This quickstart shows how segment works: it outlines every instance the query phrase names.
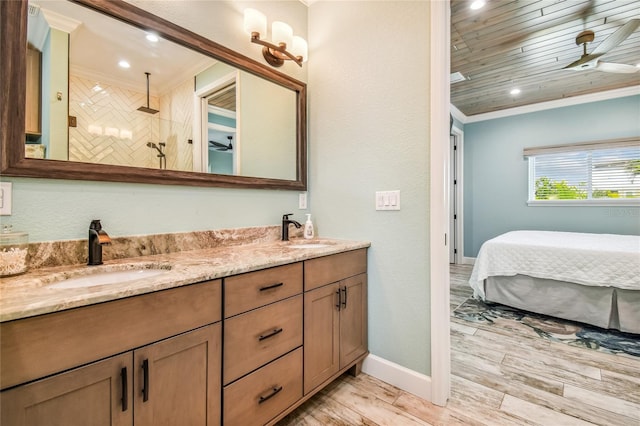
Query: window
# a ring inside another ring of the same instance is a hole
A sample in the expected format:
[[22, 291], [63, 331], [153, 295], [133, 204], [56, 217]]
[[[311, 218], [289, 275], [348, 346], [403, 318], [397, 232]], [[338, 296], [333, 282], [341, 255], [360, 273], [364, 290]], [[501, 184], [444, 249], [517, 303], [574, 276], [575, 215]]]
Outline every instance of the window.
[[618, 204], [622, 202], [640, 203], [640, 140], [621, 142], [617, 140], [608, 142], [524, 149], [529, 161], [529, 204], [558, 204], [558, 200], [570, 203], [580, 203], [579, 199], [588, 204]]

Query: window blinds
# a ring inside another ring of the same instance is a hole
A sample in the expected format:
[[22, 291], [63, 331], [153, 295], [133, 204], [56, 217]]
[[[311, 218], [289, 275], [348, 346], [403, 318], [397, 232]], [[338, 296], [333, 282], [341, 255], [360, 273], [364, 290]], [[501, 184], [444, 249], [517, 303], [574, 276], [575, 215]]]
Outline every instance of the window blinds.
[[595, 143], [525, 149], [531, 165], [530, 193], [535, 195], [534, 200], [569, 199], [595, 199], [640, 198], [640, 141], [618, 140], [617, 143]]

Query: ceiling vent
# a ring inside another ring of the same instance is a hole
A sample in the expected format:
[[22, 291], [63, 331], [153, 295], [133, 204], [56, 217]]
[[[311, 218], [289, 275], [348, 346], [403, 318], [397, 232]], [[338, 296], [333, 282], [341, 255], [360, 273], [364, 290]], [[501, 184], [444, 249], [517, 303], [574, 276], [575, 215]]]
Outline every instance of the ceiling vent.
[[467, 80], [460, 72], [450, 73], [450, 83], [455, 83]]

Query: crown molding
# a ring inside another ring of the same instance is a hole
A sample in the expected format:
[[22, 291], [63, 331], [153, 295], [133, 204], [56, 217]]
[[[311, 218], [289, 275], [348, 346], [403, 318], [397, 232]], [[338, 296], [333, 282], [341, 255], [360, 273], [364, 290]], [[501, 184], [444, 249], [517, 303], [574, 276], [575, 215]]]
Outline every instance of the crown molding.
[[517, 107], [504, 110], [469, 116], [467, 116], [452, 104], [450, 105], [452, 114], [454, 118], [464, 124], [472, 123], [507, 117], [541, 111], [563, 107], [589, 103], [630, 96], [640, 95], [640, 86], [633, 86], [624, 88], [561, 99]]

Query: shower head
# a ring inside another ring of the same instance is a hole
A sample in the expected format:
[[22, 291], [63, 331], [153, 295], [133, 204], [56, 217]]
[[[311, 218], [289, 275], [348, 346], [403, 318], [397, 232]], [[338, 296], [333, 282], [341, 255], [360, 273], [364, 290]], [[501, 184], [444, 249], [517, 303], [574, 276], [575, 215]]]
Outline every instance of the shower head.
[[154, 114], [158, 113], [159, 111], [149, 107], [149, 78], [150, 74], [149, 72], [145, 72], [147, 81], [147, 104], [146, 106], [142, 106], [137, 109], [139, 111], [147, 113]]

